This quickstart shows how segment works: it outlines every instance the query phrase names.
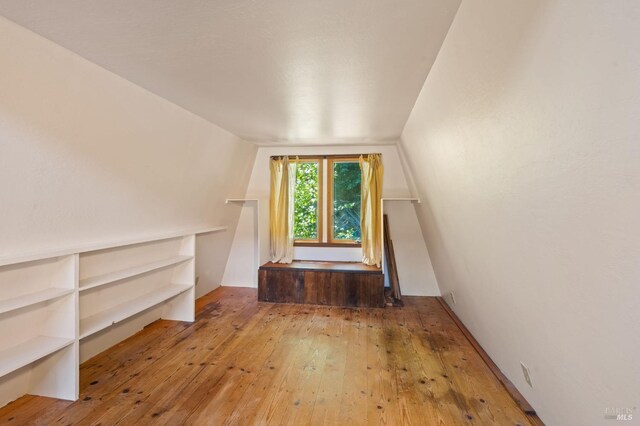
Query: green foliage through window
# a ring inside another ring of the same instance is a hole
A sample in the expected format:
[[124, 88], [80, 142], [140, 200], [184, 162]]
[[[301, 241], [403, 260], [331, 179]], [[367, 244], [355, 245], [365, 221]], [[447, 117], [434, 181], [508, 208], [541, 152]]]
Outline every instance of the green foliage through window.
[[348, 240], [361, 241], [360, 217], [361, 193], [361, 174], [360, 167], [358, 162], [341, 162], [335, 161], [333, 165], [333, 240]]
[[296, 240], [318, 240], [318, 212], [319, 166], [318, 162], [301, 162], [297, 164], [296, 179], [296, 186], [294, 210], [294, 236]]

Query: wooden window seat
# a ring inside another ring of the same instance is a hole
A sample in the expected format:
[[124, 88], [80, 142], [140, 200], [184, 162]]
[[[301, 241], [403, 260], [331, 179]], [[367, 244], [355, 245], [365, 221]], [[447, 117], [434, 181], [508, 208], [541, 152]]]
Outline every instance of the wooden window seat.
[[290, 264], [276, 264], [269, 262], [259, 267], [258, 301], [270, 302], [310, 304], [350, 307], [384, 307], [385, 303], [384, 294], [384, 277], [381, 269], [376, 267], [353, 262], [299, 261], [295, 261]]

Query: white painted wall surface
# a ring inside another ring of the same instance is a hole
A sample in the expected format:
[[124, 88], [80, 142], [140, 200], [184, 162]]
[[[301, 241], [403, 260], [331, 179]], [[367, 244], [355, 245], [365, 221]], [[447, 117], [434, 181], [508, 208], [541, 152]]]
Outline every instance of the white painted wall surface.
[[[640, 408], [640, 332], [640, 130], [640, 3], [634, 1], [609, 2], [594, 0], [570, 2], [490, 0], [481, 2], [464, 0], [401, 137], [423, 203], [419, 207], [419, 215], [442, 293], [456, 292], [455, 311], [504, 373], [511, 379], [548, 425], [610, 425], [613, 421], [604, 419], [606, 408]], [[526, 384], [518, 362], [522, 361], [531, 369], [533, 389]], [[631, 424], [640, 424], [640, 412], [635, 410]]]
[[[269, 260], [268, 210], [270, 172], [269, 171], [269, 157], [276, 155], [337, 155], [371, 153], [381, 153], [385, 170], [382, 194], [386, 197], [406, 197], [411, 196], [396, 145], [363, 146], [263, 147], [259, 148], [245, 198], [259, 199], [259, 210], [254, 204], [231, 207], [242, 211], [229, 258], [223, 279], [223, 285], [257, 287], [257, 267]], [[415, 212], [411, 203], [391, 202], [384, 209], [388, 214], [398, 261], [399, 278], [404, 295], [440, 295], [429, 259], [429, 255], [421, 235]], [[294, 259], [361, 261], [361, 250], [357, 248], [320, 248], [296, 247], [294, 251]], [[415, 263], [408, 260], [417, 255], [422, 261]], [[399, 254], [407, 255], [412, 251], [412, 255], [399, 260]]]
[[[409, 296], [440, 296], [440, 292], [427, 247], [421, 234], [420, 225], [416, 214], [415, 203], [404, 201], [384, 201], [384, 213], [388, 215], [390, 233], [393, 244], [397, 269], [402, 295]], [[385, 282], [390, 277], [386, 273]]]
[[238, 216], [236, 211], [225, 208], [224, 199], [231, 193], [244, 191], [250, 174], [256, 148], [193, 114], [0, 17], [0, 257], [106, 240], [129, 239], [171, 231], [226, 224], [230, 231], [204, 236], [198, 243], [199, 295], [220, 283]]

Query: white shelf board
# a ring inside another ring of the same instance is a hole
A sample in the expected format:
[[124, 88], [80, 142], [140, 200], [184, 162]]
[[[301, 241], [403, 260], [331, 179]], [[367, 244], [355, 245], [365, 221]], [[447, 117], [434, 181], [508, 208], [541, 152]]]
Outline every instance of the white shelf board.
[[80, 280], [79, 286], [79, 290], [82, 291], [97, 287], [132, 277], [163, 268], [181, 263], [192, 259], [195, 257], [183, 255], [184, 256], [177, 256], [152, 262], [121, 270], [90, 277]]
[[178, 231], [125, 240], [120, 240], [90, 244], [62, 249], [57, 249], [35, 253], [30, 253], [0, 258], [0, 266], [27, 262], [58, 257], [107, 249], [117, 247], [139, 244], [181, 237], [191, 235], [197, 235], [227, 230], [227, 226], [215, 226], [217, 227], [202, 228], [184, 231]]
[[173, 284], [161, 288], [154, 291], [100, 312], [80, 320], [80, 340], [125, 319], [161, 303], [194, 287], [190, 285], [183, 285]]
[[0, 352], [0, 377], [1, 377], [42, 358], [67, 346], [73, 343], [75, 339], [69, 338], [63, 338], [44, 336], [38, 336], [25, 342], [1, 351]]
[[256, 198], [228, 198], [230, 199], [226, 199], [225, 202], [226, 204], [233, 203], [238, 203], [250, 201], [260, 201]]
[[405, 197], [397, 197], [393, 198], [382, 198], [382, 201], [407, 201], [421, 203], [420, 199], [419, 198]]
[[6, 299], [0, 300], [0, 314], [8, 312], [28, 306], [58, 298], [70, 294], [74, 292], [74, 289], [54, 288], [48, 288], [43, 290], [27, 294]]

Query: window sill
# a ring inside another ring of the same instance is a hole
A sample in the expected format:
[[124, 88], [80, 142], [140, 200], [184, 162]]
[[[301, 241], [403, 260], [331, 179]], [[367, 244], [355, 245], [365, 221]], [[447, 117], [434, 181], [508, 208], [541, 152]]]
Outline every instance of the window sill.
[[329, 243], [307, 242], [294, 242], [294, 247], [310, 247], [343, 248], [357, 248], [361, 247], [361, 243]]

